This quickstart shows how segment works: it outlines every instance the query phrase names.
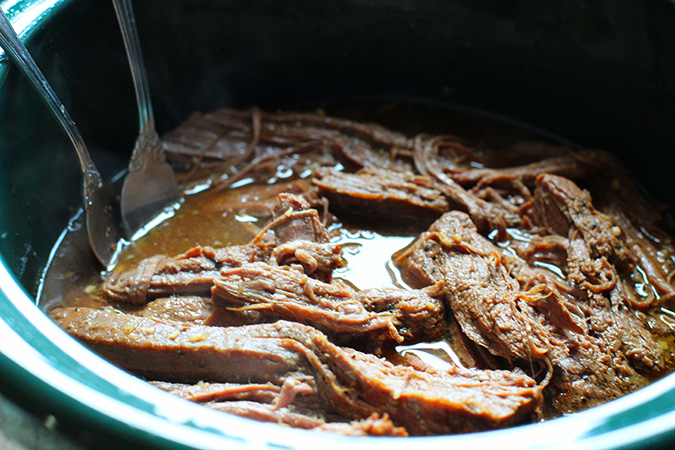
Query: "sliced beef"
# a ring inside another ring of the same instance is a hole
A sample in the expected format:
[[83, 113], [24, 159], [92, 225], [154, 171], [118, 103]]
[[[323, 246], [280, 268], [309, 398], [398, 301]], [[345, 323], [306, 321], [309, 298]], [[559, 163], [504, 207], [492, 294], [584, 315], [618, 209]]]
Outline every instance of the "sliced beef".
[[380, 415], [376, 413], [372, 413], [368, 418], [348, 423], [327, 423], [319, 427], [320, 430], [339, 434], [355, 436], [379, 436], [402, 437], [407, 437], [409, 432], [403, 427], [397, 427], [391, 420], [388, 414]]
[[449, 204], [441, 192], [436, 188], [428, 177], [416, 175], [409, 172], [396, 172], [374, 168], [364, 169], [352, 174], [339, 171], [332, 168], [321, 168], [315, 171], [313, 182], [319, 189], [319, 195], [329, 198], [331, 209], [351, 214], [391, 218], [397, 220], [417, 221], [426, 220], [430, 222], [449, 209]]
[[249, 339], [252, 327], [236, 327], [224, 328], [203, 326], [86, 308], [63, 308], [50, 311], [51, 317], [68, 333], [117, 366], [148, 379], [192, 383], [201, 381], [247, 383], [254, 381], [260, 383], [272, 382], [280, 387], [288, 374], [306, 365], [303, 356], [291, 348], [287, 348], [277, 339]]
[[[519, 149], [505, 149], [500, 152], [473, 149], [456, 136], [443, 136], [419, 135], [415, 142], [414, 155], [415, 165], [420, 173], [433, 173], [438, 180], [447, 177], [482, 198], [498, 194], [505, 202], [512, 203], [511, 207], [518, 207], [531, 200], [531, 194], [537, 177], [545, 173], [554, 174], [577, 180], [585, 180], [606, 174], [610, 167], [614, 168], [617, 164], [608, 153], [592, 150], [573, 151], [569, 148], [540, 143], [521, 144]], [[509, 154], [521, 155], [532, 152], [536, 161], [520, 165], [509, 166]], [[489, 161], [492, 159], [501, 159], [507, 161]], [[551, 155], [541, 160], [541, 155]], [[536, 148], [526, 151], [527, 146]], [[493, 157], [484, 158], [491, 153]]]
[[[214, 304], [218, 307], [240, 311], [249, 309], [264, 312], [267, 316], [309, 324], [325, 332], [341, 343], [364, 342], [370, 350], [379, 350], [383, 343], [440, 339], [446, 330], [442, 302], [419, 290], [409, 291], [394, 289], [374, 289], [358, 291], [338, 283], [329, 284], [313, 279], [294, 267], [275, 267], [262, 263], [253, 263], [238, 268], [225, 271], [214, 282], [212, 293]], [[211, 320], [210, 324], [218, 324]]]
[[272, 383], [217, 383], [201, 382], [194, 384], [163, 382], [150, 381], [151, 384], [174, 395], [193, 402], [203, 403], [208, 402], [241, 401], [243, 400], [269, 404], [277, 408], [283, 408], [292, 404], [297, 407], [308, 408], [316, 407], [318, 403], [317, 393], [311, 377], [291, 375], [285, 379], [281, 387]]
[[[544, 315], [555, 339], [549, 354], [553, 369], [551, 388], [547, 393], [551, 407], [561, 413], [569, 413], [595, 406], [633, 391], [647, 384], [649, 379], [632, 366], [629, 359], [617, 346], [618, 340], [613, 342], [605, 336], [598, 338], [592, 324], [598, 321], [598, 317], [586, 308], [579, 304], [579, 298], [584, 298], [583, 293], [552, 277], [542, 270], [522, 264], [516, 264], [511, 272], [521, 285], [521, 289]], [[600, 316], [605, 315], [604, 311], [599, 311]]]
[[219, 307], [215, 307], [209, 317], [204, 321], [204, 325], [224, 327], [231, 327], [272, 322], [276, 320], [273, 315], [267, 314], [264, 310], [258, 309], [235, 309], [233, 308], [227, 309]]
[[222, 267], [236, 267], [249, 262], [270, 259], [271, 248], [260, 241], [249, 245], [220, 248], [204, 247], [196, 247], [183, 254], [173, 257], [158, 255], [143, 260], [135, 267], [127, 271], [110, 273], [103, 283], [102, 292], [109, 300], [137, 305], [141, 305], [154, 298], [175, 295], [186, 295], [209, 296], [214, 277], [218, 276]]
[[219, 383], [202, 382], [194, 384], [159, 382], [149, 382], [154, 386], [179, 397], [193, 402], [200, 403], [212, 409], [266, 422], [281, 423], [296, 428], [311, 429], [352, 436], [409, 436], [404, 428], [395, 426], [386, 414], [382, 417], [375, 413], [365, 419], [350, 422], [336, 415], [327, 415], [316, 408], [316, 393], [313, 387], [305, 381], [290, 377], [285, 380], [283, 387], [268, 383], [261, 384]]
[[532, 174], [548, 173], [548, 171], [561, 172], [571, 175], [578, 173], [584, 176], [594, 174], [590, 166], [604, 167], [605, 165], [591, 161], [584, 161], [588, 155], [602, 152], [588, 151], [576, 152], [569, 146], [542, 141], [522, 141], [505, 146], [501, 143], [486, 144], [490, 141], [481, 139], [470, 143], [461, 137], [452, 135], [437, 135], [421, 134], [416, 137], [413, 157], [415, 165], [421, 173], [427, 172], [430, 168], [435, 167], [440, 169], [465, 187], [470, 188], [491, 175], [497, 176], [503, 171], [512, 178], [519, 178], [523, 181]]
[[[209, 204], [210, 211], [235, 210], [269, 221], [248, 244], [223, 248], [198, 247], [174, 258], [159, 254], [105, 280], [102, 293], [119, 309], [57, 308], [49, 313], [62, 328], [110, 361], [169, 392], [219, 411], [300, 428], [351, 435], [404, 436], [482, 431], [589, 408], [633, 391], [665, 373], [674, 363], [661, 344], [671, 340], [672, 324], [656, 324], [675, 300], [675, 244], [659, 227], [662, 211], [642, 197], [617, 161], [608, 153], [539, 145], [546, 158], [535, 162], [530, 153], [474, 149], [457, 137], [419, 134], [414, 139], [375, 124], [363, 124], [320, 114], [265, 113], [254, 107], [248, 111], [221, 110], [195, 115], [164, 138], [168, 159], [188, 172], [181, 174], [183, 183], [208, 176], [212, 190], [255, 182]], [[334, 225], [328, 206], [347, 221], [361, 215], [431, 227], [394, 259], [411, 289], [357, 289], [332, 274], [346, 264], [341, 247], [332, 242], [326, 224]], [[442, 340], [452, 343], [456, 365], [446, 370], [434, 369], [413, 353], [395, 353], [396, 344]]]
[[517, 255], [532, 267], [545, 268], [550, 274], [556, 274], [555, 281], [559, 282], [564, 282], [567, 278], [567, 250], [569, 243], [567, 238], [557, 235], [548, 235], [542, 236], [519, 233], [509, 241], [508, 247], [514, 251]]
[[456, 206], [452, 209], [457, 209], [465, 212], [470, 215], [473, 221], [481, 232], [486, 233], [497, 230], [503, 233], [507, 227], [519, 227], [521, 219], [519, 215], [510, 207], [506, 208], [499, 202], [491, 202], [464, 190], [461, 186], [449, 178], [443, 175], [437, 179], [440, 183], [439, 188], [444, 194]]
[[394, 317], [394, 322], [401, 336], [408, 342], [423, 341], [434, 341], [442, 338], [447, 331], [446, 317], [444, 303], [441, 299], [443, 291], [441, 285], [435, 285], [424, 289], [411, 290], [380, 288], [374, 288], [357, 291], [354, 297], [369, 311], [375, 312], [379, 315], [390, 314]]
[[201, 382], [194, 384], [178, 383], [158, 381], [150, 381], [149, 383], [162, 390], [184, 399], [198, 403], [237, 400], [250, 400], [263, 403], [272, 403], [278, 398], [281, 391], [281, 387], [270, 383], [253, 383], [249, 384], [235, 383], [217, 383]]
[[335, 243], [319, 243], [301, 240], [296, 240], [277, 246], [272, 253], [272, 260], [278, 265], [283, 266], [297, 264], [302, 266], [304, 272], [312, 277], [326, 282], [331, 282], [333, 271], [346, 265], [341, 246]]
[[[328, 234], [315, 209], [310, 208], [306, 200], [299, 196], [284, 193], [279, 195], [275, 205], [273, 219], [249, 244], [222, 248], [196, 247], [181, 255], [174, 257], [158, 255], [145, 259], [132, 269], [122, 272], [113, 272], [104, 280], [103, 293], [110, 300], [140, 305], [154, 298], [173, 295], [186, 295], [209, 296], [213, 281], [223, 269], [237, 267], [256, 261], [273, 261], [278, 265], [300, 264], [308, 274], [327, 281], [331, 279], [333, 270], [345, 265], [340, 245], [328, 242]], [[273, 229], [276, 245], [268, 240], [266, 233]]]
[[[244, 400], [237, 401], [217, 402], [207, 403], [204, 405], [214, 410], [239, 416], [244, 417], [262, 422], [269, 422], [279, 424], [283, 424], [294, 428], [305, 429], [322, 429], [327, 423], [325, 416], [319, 412], [296, 407], [295, 404], [280, 408], [267, 404]], [[350, 435], [350, 429], [346, 426], [340, 434]]]
[[418, 172], [423, 174], [441, 171], [447, 174], [454, 174], [463, 172], [474, 164], [484, 165], [475, 151], [465, 144], [460, 138], [450, 135], [437, 135], [420, 134], [415, 137], [413, 149], [413, 158], [415, 166]]
[[185, 167], [191, 167], [196, 163], [204, 162], [221, 161], [225, 163], [237, 163], [249, 157], [249, 145], [253, 118], [251, 113], [247, 119], [242, 118], [238, 120], [222, 118], [216, 114], [203, 114], [195, 111], [180, 126], [163, 136], [162, 143], [167, 156], [174, 165]]
[[532, 379], [522, 374], [505, 371], [476, 371], [457, 368], [443, 372], [421, 371], [405, 366], [395, 366], [371, 355], [333, 345], [320, 331], [303, 325], [282, 321], [271, 324], [225, 328], [191, 325], [82, 308], [61, 308], [50, 311], [51, 316], [63, 329], [108, 360], [133, 373], [150, 378], [187, 382], [191, 381], [263, 383], [282, 385], [285, 379], [302, 375], [312, 379], [325, 412], [333, 412], [351, 420], [365, 419], [373, 413], [388, 414], [397, 426], [403, 426], [412, 434], [428, 434], [465, 432], [501, 427], [520, 422], [540, 403], [541, 392]]
[[155, 299], [136, 309], [132, 309], [128, 312], [132, 314], [144, 317], [151, 317], [195, 324], [203, 324], [211, 315], [213, 311], [213, 304], [210, 297], [190, 296], [172, 296]]
[[317, 210], [311, 208], [309, 203], [302, 197], [286, 192], [278, 194], [273, 210], [274, 225], [272, 227], [275, 232], [275, 236], [277, 245], [282, 245], [294, 241], [301, 240], [319, 243], [326, 243], [329, 239], [327, 231], [320, 219]]
[[273, 261], [280, 265], [300, 264], [303, 268], [304, 273], [321, 280], [329, 282], [332, 277], [333, 270], [344, 267], [346, 262], [342, 256], [342, 248], [337, 244], [329, 242], [329, 236], [326, 228], [319, 218], [317, 210], [312, 208], [303, 198], [292, 194], [282, 193], [278, 197], [274, 207], [273, 221], [268, 227], [274, 229], [276, 245], [272, 253]]
[[374, 436], [407, 437], [408, 433], [405, 428], [395, 426], [386, 413], [382, 418], [376, 412], [367, 418], [350, 422], [330, 422], [315, 411], [296, 408], [292, 405], [281, 408], [277, 408], [271, 405], [262, 404], [250, 401], [206, 403], [206, 406], [218, 411], [224, 412], [260, 421], [287, 425], [296, 428], [308, 429], [327, 432], [347, 436]]

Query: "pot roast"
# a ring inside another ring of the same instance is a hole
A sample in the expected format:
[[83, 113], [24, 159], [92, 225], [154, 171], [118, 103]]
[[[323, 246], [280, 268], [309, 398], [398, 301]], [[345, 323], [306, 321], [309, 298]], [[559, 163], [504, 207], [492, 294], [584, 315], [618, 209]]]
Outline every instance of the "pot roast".
[[[532, 142], [498, 149], [451, 135], [396, 132], [385, 127], [314, 113], [265, 113], [255, 108], [247, 111], [224, 110], [195, 114], [163, 138], [170, 162], [179, 170], [187, 198], [176, 217], [129, 245], [116, 269], [99, 278], [79, 283], [78, 291], [47, 311], [60, 327], [110, 362], [168, 392], [219, 411], [283, 425], [351, 435], [433, 435], [482, 431], [548, 419], [590, 408], [638, 389], [673, 370], [673, 244], [666, 230], [664, 209], [654, 204], [609, 153]], [[191, 247], [172, 253], [161, 251], [184, 239]], [[402, 242], [390, 252], [374, 246], [376, 242]], [[379, 286], [373, 270], [390, 274], [389, 282]], [[374, 249], [357, 269], [355, 260], [368, 248]]]

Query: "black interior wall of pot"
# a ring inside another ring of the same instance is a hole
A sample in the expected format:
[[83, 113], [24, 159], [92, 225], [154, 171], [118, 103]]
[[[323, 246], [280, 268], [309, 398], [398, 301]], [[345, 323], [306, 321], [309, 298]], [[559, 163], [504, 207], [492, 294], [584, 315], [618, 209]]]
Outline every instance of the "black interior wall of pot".
[[[134, 4], [146, 58], [160, 133], [180, 123], [191, 110], [208, 110], [222, 106], [246, 107], [252, 104], [270, 108], [307, 99], [338, 99], [357, 96], [398, 96], [420, 98], [477, 108], [536, 125], [585, 146], [614, 150], [636, 171], [645, 185], [663, 201], [673, 200], [671, 173], [675, 165], [675, 3], [668, 1], [577, 1], [541, 2], [478, 0], [467, 1], [335, 0], [330, 2], [261, 0], [253, 2], [235, 1], [136, 0]], [[0, 251], [28, 288], [32, 289], [52, 244], [78, 205], [80, 181], [75, 155], [27, 84], [12, 69], [0, 86], [1, 151]], [[106, 178], [124, 168], [138, 128], [131, 82], [111, 2], [73, 0], [32, 37], [29, 46], [78, 124]]]

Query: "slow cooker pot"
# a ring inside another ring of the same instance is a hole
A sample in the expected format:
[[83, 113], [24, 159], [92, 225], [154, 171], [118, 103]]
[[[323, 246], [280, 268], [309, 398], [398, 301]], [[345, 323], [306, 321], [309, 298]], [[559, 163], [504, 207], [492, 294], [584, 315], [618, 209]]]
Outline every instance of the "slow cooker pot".
[[[616, 151], [658, 200], [671, 203], [675, 196], [672, 175], [675, 163], [675, 7], [674, 1], [577, 1], [539, 2], [475, 0], [470, 1], [336, 0], [330, 2], [261, 0], [134, 1], [148, 68], [160, 133], [182, 122], [190, 111], [254, 105], [269, 107], [305, 100], [368, 97], [407, 99], [472, 108], [523, 122], [564, 137], [582, 146]], [[675, 374], [637, 392], [594, 409], [551, 421], [494, 432], [427, 438], [351, 438], [283, 428], [210, 411], [159, 392], [95, 356], [58, 329], [35, 305], [37, 285], [52, 248], [80, 206], [80, 177], [74, 152], [33, 91], [2, 55], [0, 62], [0, 391], [31, 411], [51, 415], [71, 433], [85, 431], [111, 445], [126, 443], [138, 447], [187, 448], [314, 448], [333, 445], [447, 448], [460, 446], [616, 448], [675, 443]], [[105, 179], [123, 171], [136, 138], [137, 120], [132, 85], [111, 2], [76, 0], [6, 0], [1, 4], [76, 121]]]

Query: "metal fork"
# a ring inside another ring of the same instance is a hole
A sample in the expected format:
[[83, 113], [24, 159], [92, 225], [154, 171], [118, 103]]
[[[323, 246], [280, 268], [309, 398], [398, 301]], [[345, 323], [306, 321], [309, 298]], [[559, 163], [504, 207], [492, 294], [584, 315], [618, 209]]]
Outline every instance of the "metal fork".
[[121, 205], [122, 221], [126, 234], [129, 239], [167, 207], [176, 204], [179, 199], [179, 191], [174, 171], [166, 161], [159, 137], [156, 133], [148, 83], [132, 7], [130, 0], [112, 0], [122, 34], [132, 74], [139, 111], [140, 131], [131, 159], [128, 172], [123, 184], [121, 195]]
[[30, 54], [17, 35], [9, 20], [0, 8], [0, 44], [12, 60], [29, 81], [45, 103], [76, 150], [83, 176], [83, 200], [86, 219], [86, 225], [89, 243], [98, 260], [107, 268], [112, 264], [120, 239], [119, 220], [116, 216], [118, 211], [115, 196], [111, 186], [103, 181], [89, 153], [86, 145], [77, 127]]

